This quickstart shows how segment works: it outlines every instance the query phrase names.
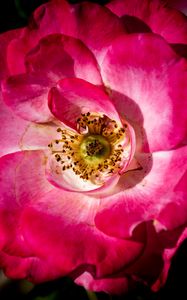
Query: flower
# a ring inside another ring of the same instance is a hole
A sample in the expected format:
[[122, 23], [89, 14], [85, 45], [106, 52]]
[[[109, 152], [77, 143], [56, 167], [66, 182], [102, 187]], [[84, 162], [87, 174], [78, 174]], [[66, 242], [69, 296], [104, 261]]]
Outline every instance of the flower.
[[87, 2], [72, 5], [62, 0], [54, 0], [37, 8], [28, 27], [4, 33], [0, 36], [1, 44], [1, 129], [0, 188], [1, 192], [0, 205], [0, 264], [9, 278], [26, 278], [36, 283], [68, 275], [72, 277], [76, 283], [92, 290], [119, 294], [126, 291], [138, 281], [144, 282], [156, 289], [164, 282], [172, 255], [186, 236], [187, 208], [186, 200], [187, 132], [186, 110], [187, 90], [186, 84], [187, 76], [186, 46], [187, 42], [187, 21], [183, 14], [156, 0], [135, 1], [114, 0], [103, 6]]

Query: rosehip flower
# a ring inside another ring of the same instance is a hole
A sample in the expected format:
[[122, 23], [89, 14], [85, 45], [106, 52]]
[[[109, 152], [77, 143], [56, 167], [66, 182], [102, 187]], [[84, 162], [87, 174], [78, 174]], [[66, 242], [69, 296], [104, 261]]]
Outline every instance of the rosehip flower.
[[186, 104], [187, 96], [187, 64], [185, 51], [187, 43], [187, 21], [183, 14], [157, 1], [115, 0], [110, 2], [105, 6], [85, 2], [80, 4], [72, 5], [65, 1], [54, 0], [37, 8], [28, 27], [1, 34], [1, 124], [0, 133], [1, 137], [0, 180], [1, 189], [0, 208], [0, 264], [7, 276], [13, 278], [26, 278], [35, 283], [51, 280], [63, 276], [71, 276], [77, 283], [91, 290], [118, 293], [125, 292], [139, 280], [157, 289], [163, 283], [166, 277], [172, 255], [186, 236], [187, 208], [186, 198], [187, 136]]

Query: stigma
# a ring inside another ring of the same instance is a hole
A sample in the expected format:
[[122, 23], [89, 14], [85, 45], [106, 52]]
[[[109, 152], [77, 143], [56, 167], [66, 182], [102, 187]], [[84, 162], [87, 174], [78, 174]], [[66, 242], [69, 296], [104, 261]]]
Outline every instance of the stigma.
[[58, 128], [59, 138], [51, 142], [48, 146], [57, 163], [60, 167], [62, 172], [70, 169], [84, 181], [89, 181], [94, 184], [101, 185], [110, 177], [120, 171], [128, 161], [130, 156], [130, 136], [127, 124], [119, 124], [105, 115], [100, 115], [96, 113], [91, 113], [89, 112], [85, 114], [81, 114], [79, 118], [76, 120], [77, 126], [77, 132], [68, 128]]

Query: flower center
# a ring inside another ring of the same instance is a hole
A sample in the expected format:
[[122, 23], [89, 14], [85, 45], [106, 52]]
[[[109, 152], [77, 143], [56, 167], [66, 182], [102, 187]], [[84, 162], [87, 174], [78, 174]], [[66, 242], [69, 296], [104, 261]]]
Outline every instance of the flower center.
[[80, 145], [80, 152], [85, 159], [86, 160], [89, 162], [93, 161], [95, 163], [102, 161], [103, 159], [108, 157], [110, 154], [110, 144], [107, 140], [107, 139], [100, 135], [87, 135], [85, 137]]
[[106, 116], [102, 116], [95, 113], [89, 113], [83, 114], [77, 120], [77, 132], [67, 129], [58, 128], [57, 130], [62, 136], [48, 145], [57, 163], [61, 166], [61, 170], [64, 171], [71, 169], [77, 175], [84, 180], [88, 180], [95, 184], [101, 184], [110, 176], [118, 172], [129, 158], [129, 153], [128, 149], [130, 142], [127, 126], [126, 124], [123, 128], [118, 125], [116, 121], [112, 120]]

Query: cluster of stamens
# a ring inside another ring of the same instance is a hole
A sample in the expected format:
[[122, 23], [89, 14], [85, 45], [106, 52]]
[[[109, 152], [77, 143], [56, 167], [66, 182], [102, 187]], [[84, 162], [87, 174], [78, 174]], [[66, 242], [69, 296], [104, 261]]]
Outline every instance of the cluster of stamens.
[[123, 129], [118, 125], [116, 121], [109, 119], [108, 117], [95, 114], [88, 113], [86, 114], [81, 114], [80, 118], [77, 119], [77, 132], [67, 129], [58, 128], [57, 132], [61, 134], [61, 138], [52, 142], [48, 145], [58, 164], [60, 164], [62, 171], [72, 169], [74, 173], [84, 180], [89, 180], [94, 183], [100, 183], [105, 180], [106, 177], [117, 172], [122, 167], [123, 153], [123, 145], [122, 145], [125, 135], [125, 125]]

